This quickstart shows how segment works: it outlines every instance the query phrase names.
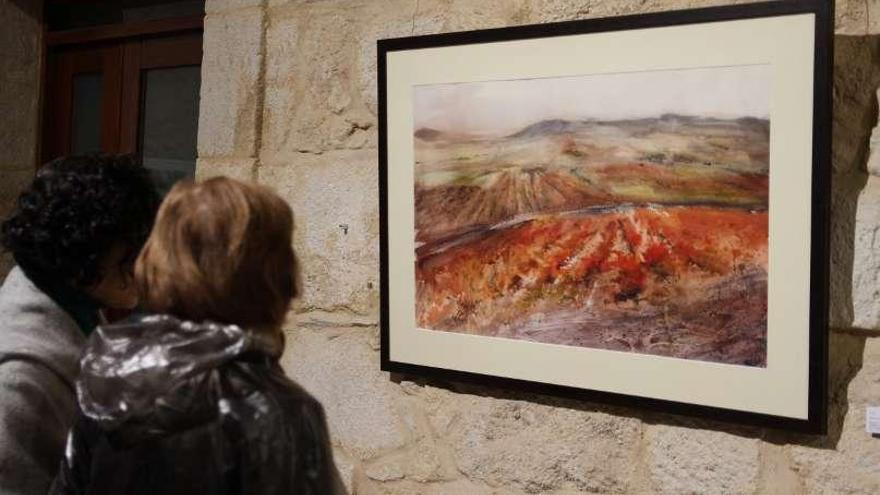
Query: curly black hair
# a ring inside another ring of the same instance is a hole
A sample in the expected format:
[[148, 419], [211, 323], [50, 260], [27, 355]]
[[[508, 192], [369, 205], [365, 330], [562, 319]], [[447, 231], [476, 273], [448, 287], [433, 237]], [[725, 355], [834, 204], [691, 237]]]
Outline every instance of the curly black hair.
[[102, 279], [101, 264], [116, 245], [125, 248], [122, 264], [131, 263], [137, 256], [151, 230], [159, 203], [159, 198], [147, 171], [133, 155], [85, 155], [58, 158], [41, 167], [30, 186], [19, 196], [15, 210], [0, 226], [0, 244], [22, 264], [27, 264], [56, 278], [81, 287], [89, 286]]

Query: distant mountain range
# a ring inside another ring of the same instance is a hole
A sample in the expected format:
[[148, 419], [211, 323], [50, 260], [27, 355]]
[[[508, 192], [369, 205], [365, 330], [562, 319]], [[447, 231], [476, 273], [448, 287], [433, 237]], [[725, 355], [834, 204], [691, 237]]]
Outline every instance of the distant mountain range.
[[[561, 134], [575, 132], [582, 129], [601, 124], [621, 126], [649, 126], [661, 124], [674, 124], [699, 126], [728, 125], [733, 124], [759, 132], [769, 133], [770, 120], [751, 117], [744, 117], [733, 119], [724, 119], [708, 117], [701, 117], [668, 113], [655, 118], [628, 119], [603, 121], [594, 119], [580, 120], [551, 119], [543, 120], [527, 126], [516, 132], [508, 135], [507, 138], [528, 138]], [[449, 133], [429, 127], [422, 127], [415, 131], [414, 137], [428, 142], [451, 139], [461, 139], [463, 135]]]
[[528, 126], [509, 136], [513, 138], [521, 138], [534, 137], [572, 132], [583, 125], [581, 122], [558, 119], [551, 119], [549, 120], [544, 120]]

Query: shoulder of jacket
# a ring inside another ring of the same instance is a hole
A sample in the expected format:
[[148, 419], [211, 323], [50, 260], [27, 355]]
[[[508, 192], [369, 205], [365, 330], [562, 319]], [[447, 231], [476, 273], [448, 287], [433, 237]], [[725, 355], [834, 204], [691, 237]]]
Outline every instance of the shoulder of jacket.
[[13, 268], [0, 288], [0, 363], [12, 360], [31, 361], [37, 362], [70, 382], [75, 380], [79, 367], [79, 357], [86, 340], [76, 323], [67, 313], [50, 298], [35, 287], [19, 268]]
[[75, 393], [74, 384], [62, 373], [39, 360], [34, 359], [28, 355], [5, 354], [0, 356], [0, 390], [7, 391], [11, 389], [38, 391], [46, 396], [57, 397], [63, 396], [74, 401]]

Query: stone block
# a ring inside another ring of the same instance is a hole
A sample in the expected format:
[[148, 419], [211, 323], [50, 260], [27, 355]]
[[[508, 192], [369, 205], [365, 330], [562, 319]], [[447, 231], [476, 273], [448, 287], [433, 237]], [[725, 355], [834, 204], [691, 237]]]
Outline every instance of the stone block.
[[[857, 495], [880, 494], [880, 442], [865, 431], [865, 407], [876, 406], [880, 390], [880, 338], [869, 338], [864, 344], [863, 356], [860, 363], [861, 368], [849, 383], [845, 397], [838, 397], [837, 405], [842, 407], [838, 413], [844, 415], [839, 435], [811, 443], [789, 446], [795, 469], [802, 478], [807, 494], [820, 494], [843, 493]], [[862, 340], [857, 337], [847, 336], [850, 340]], [[841, 404], [840, 400], [849, 401]]]
[[724, 432], [677, 426], [656, 425], [648, 427], [646, 434], [647, 452], [647, 461], [653, 494], [749, 494], [754, 492], [757, 485], [759, 469], [759, 442], [755, 439], [733, 435]]
[[405, 473], [407, 478], [419, 482], [435, 482], [452, 480], [460, 476], [455, 464], [452, 453], [445, 445], [429, 440], [416, 443], [410, 456], [407, 460]]
[[855, 220], [855, 229], [853, 259], [852, 295], [853, 301], [853, 327], [880, 331], [880, 177], [870, 176], [867, 183], [859, 196]]
[[868, 19], [869, 11], [868, 2], [864, 0], [836, 0], [835, 7], [835, 31], [840, 34], [852, 34], [857, 35], [866, 34], [869, 26]]
[[519, 489], [529, 493], [568, 489], [600, 493], [626, 493], [632, 489], [631, 485], [636, 466], [636, 457], [639, 446], [640, 424], [638, 420], [595, 412], [591, 412], [521, 401], [462, 395], [449, 397], [458, 408], [456, 420], [449, 426], [450, 434], [444, 439], [451, 445], [459, 470], [472, 481], [482, 481], [490, 485]]
[[[868, 34], [880, 34], [880, 3], [876, 0], [870, 0], [866, 3], [868, 4], [867, 13]], [[856, 2], [859, 0], [847, 0], [851, 2]]]
[[[530, 0], [529, 22], [552, 22], [588, 18], [641, 14], [645, 13], [735, 5], [754, 3], [760, 3], [761, 0], [620, 0], [611, 2], [598, 0]], [[838, 0], [836, 25], [839, 32], [851, 34], [864, 34], [866, 22], [864, 5], [858, 0]]]
[[[872, 131], [869, 146], [869, 156], [867, 164], [867, 170], [869, 174], [876, 176], [880, 176], [880, 120], [877, 125]], [[877, 91], [877, 101], [880, 102], [880, 88]]]
[[0, 54], [0, 106], [3, 110], [3, 117], [0, 121], [0, 171], [34, 169], [36, 159], [38, 136], [42, 40], [42, 2], [1, 2], [0, 10]]
[[364, 31], [357, 41], [356, 49], [356, 62], [354, 69], [355, 88], [368, 112], [374, 117], [378, 115], [377, 58], [377, 40], [382, 39], [424, 34], [417, 29], [418, 13], [423, 2], [415, 1], [402, 1], [394, 6], [393, 12], [376, 11], [368, 23], [363, 25]]
[[527, 3], [522, 0], [493, 0], [476, 2], [468, 0], [441, 0], [429, 2], [408, 0], [398, 2], [386, 9], [372, 9], [367, 21], [362, 23], [363, 30], [357, 42], [356, 53], [356, 87], [362, 101], [370, 115], [375, 117], [378, 112], [376, 41], [380, 39], [447, 32], [489, 28], [520, 24], [524, 23]]
[[880, 83], [880, 67], [876, 62], [880, 56], [880, 36], [843, 36], [839, 35], [835, 37], [832, 137], [832, 165], [835, 173], [851, 173], [865, 170], [868, 156], [868, 144], [873, 128], [877, 122], [876, 90]]
[[195, 173], [197, 181], [218, 176], [224, 176], [243, 181], [254, 181], [256, 173], [256, 160], [252, 158], [198, 158]]
[[[638, 14], [642, 13], [753, 3], [760, 0], [620, 0], [611, 2], [596, 0], [533, 0], [528, 2], [529, 8], [528, 22], [551, 22], [586, 18]], [[836, 0], [835, 26], [837, 33], [858, 35], [880, 31], [880, 3], [874, 1], [869, 4], [863, 0]]]
[[266, 106], [263, 134], [263, 150], [272, 153], [283, 153], [373, 147], [376, 143], [376, 116], [369, 109], [359, 88], [359, 76], [362, 66], [358, 60], [364, 46], [370, 46], [373, 54], [377, 33], [390, 32], [400, 35], [407, 33], [402, 26], [410, 26], [414, 3], [410, 0], [394, 0], [385, 2], [348, 1], [342, 9], [338, 2], [321, 2], [287, 5], [271, 9], [267, 37]]
[[372, 147], [376, 145], [377, 90], [376, 85], [376, 40], [384, 38], [517, 24], [522, 22], [522, 1], [473, 2], [462, 0], [419, 2], [412, 0], [391, 0], [384, 2], [346, 1], [343, 9], [339, 2], [319, 2], [304, 4], [285, 4], [271, 9], [267, 41], [266, 107], [263, 133], [263, 149], [272, 153]]
[[254, 157], [256, 148], [258, 119], [262, 111], [262, 97], [264, 89], [261, 83], [261, 65], [264, 22], [264, 11], [260, 8], [249, 8], [221, 14], [208, 15], [205, 19], [200, 112], [198, 136], [198, 151], [200, 157]]
[[529, 10], [527, 3], [522, 0], [484, 0], [476, 2], [468, 0], [437, 0], [430, 2], [424, 2], [420, 4], [413, 25], [415, 34], [431, 34], [443, 32], [466, 31], [470, 30], [496, 28], [526, 23]]
[[306, 154], [296, 155], [288, 159], [276, 158], [259, 169], [259, 182], [275, 188], [293, 207], [295, 218], [295, 247], [300, 261], [303, 280], [303, 295], [296, 305], [297, 312], [332, 311], [351, 314], [361, 320], [364, 315], [378, 320], [378, 283], [379, 235], [377, 167], [374, 151], [345, 151], [318, 155]]
[[207, 15], [228, 11], [252, 7], [261, 7], [265, 2], [265, 0], [207, 0], [205, 4], [205, 11]]
[[761, 467], [759, 476], [760, 480], [759, 487], [755, 493], [760, 494], [804, 494], [803, 484], [798, 474], [792, 466], [791, 458], [784, 445], [763, 441], [760, 445], [760, 457]]
[[[369, 480], [358, 486], [357, 495], [524, 495], [522, 491], [506, 487], [498, 487], [463, 479], [447, 482], [421, 483], [404, 480], [385, 482], [378, 482]], [[554, 491], [551, 495], [575, 495], [575, 492], [563, 491]]]
[[598, 16], [595, 12], [596, 4], [595, 0], [534, 0], [527, 3], [527, 22], [531, 24], [536, 23], [547, 23], [592, 18]]
[[382, 482], [398, 480], [405, 478], [406, 460], [406, 454], [395, 454], [387, 458], [381, 458], [365, 468], [365, 475], [371, 479]]
[[811, 438], [803, 445], [821, 445], [828, 447], [830, 441], [840, 436], [841, 430], [849, 404], [849, 398], [848, 393], [850, 384], [862, 366], [865, 349], [865, 338], [851, 334], [834, 332], [829, 337], [829, 370], [828, 385], [829, 389], [828, 428], [828, 434], [824, 437], [817, 437]]
[[676, 10], [742, 3], [748, 3], [741, 0], [626, 0], [610, 2], [591, 0], [539, 0], [528, 2], [529, 8], [528, 23], [536, 23], [555, 22], [569, 20], [638, 14], [652, 12]]
[[331, 338], [326, 331], [304, 329], [288, 330], [286, 350], [280, 362], [288, 375], [316, 397], [324, 405], [333, 442], [357, 459], [369, 459], [403, 446], [409, 439], [408, 433], [400, 421], [395, 406], [396, 387], [389, 381], [388, 374], [379, 371], [379, 354], [370, 349], [367, 342], [372, 332], [368, 329], [346, 329]]
[[850, 328], [853, 320], [853, 275], [859, 268], [854, 266], [853, 260], [856, 218], [859, 192], [864, 188], [865, 178], [864, 174], [837, 174], [832, 182], [831, 220], [829, 225], [830, 235], [830, 269], [829, 276], [830, 288], [829, 292], [830, 302], [830, 327], [838, 329]]
[[411, 447], [384, 457], [370, 463], [365, 469], [366, 476], [377, 481], [390, 481], [405, 479], [423, 483], [455, 480], [454, 479], [460, 476], [456, 468], [453, 456], [448, 447], [432, 439], [423, 439]]

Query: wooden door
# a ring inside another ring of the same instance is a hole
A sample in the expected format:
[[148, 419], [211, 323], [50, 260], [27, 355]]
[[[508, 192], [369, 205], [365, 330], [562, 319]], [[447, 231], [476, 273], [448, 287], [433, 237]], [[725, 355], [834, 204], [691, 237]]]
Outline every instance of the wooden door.
[[[186, 67], [190, 92], [199, 90], [199, 68], [202, 56], [202, 22], [200, 18], [162, 22], [150, 22], [129, 26], [113, 26], [76, 32], [49, 33], [48, 39], [43, 117], [42, 164], [58, 156], [95, 152], [143, 154], [145, 114], [161, 113], [162, 107], [150, 112], [147, 102], [165, 101], [176, 96], [168, 93], [165, 99], [148, 98], [151, 80], [163, 81], [158, 75]], [[195, 122], [187, 128], [187, 155], [191, 154], [193, 167], [195, 158]], [[187, 119], [197, 119], [197, 101], [189, 101]], [[180, 115], [167, 115], [168, 120], [180, 119]], [[164, 105], [166, 112], [176, 106]], [[161, 114], [151, 121], [161, 121]]]
[[48, 54], [44, 117], [43, 162], [61, 155], [86, 153], [99, 151], [110, 152], [119, 152], [119, 136], [120, 112], [122, 88], [122, 75], [121, 70], [123, 53], [119, 44], [97, 44], [99, 45], [65, 47]]

